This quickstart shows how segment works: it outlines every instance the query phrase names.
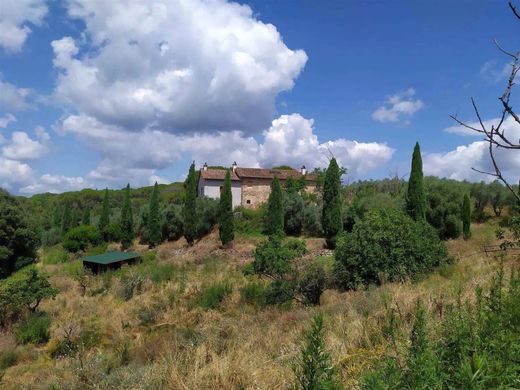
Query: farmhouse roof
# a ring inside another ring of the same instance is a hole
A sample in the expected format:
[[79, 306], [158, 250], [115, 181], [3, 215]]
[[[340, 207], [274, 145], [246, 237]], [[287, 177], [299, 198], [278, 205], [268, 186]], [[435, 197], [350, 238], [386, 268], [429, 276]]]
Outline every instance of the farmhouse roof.
[[[276, 169], [254, 168], [236, 168], [236, 173], [238, 177], [243, 178], [258, 178], [273, 179], [275, 176], [282, 180], [286, 180], [289, 176], [296, 179], [302, 176], [301, 172], [295, 169]], [[306, 174], [305, 176], [306, 180], [311, 181], [316, 179], [316, 174]]]
[[87, 262], [100, 264], [104, 264], [104, 265], [118, 262], [126, 260], [133, 259], [140, 257], [140, 254], [136, 252], [122, 252], [115, 251], [111, 252], [107, 252], [99, 255], [87, 256], [82, 258], [83, 262]]
[[[201, 177], [205, 179], [214, 180], [225, 180], [226, 170], [222, 169], [208, 168], [206, 169], [201, 169]], [[231, 180], [234, 181], [238, 181], [240, 180], [238, 176], [233, 172], [231, 172]]]

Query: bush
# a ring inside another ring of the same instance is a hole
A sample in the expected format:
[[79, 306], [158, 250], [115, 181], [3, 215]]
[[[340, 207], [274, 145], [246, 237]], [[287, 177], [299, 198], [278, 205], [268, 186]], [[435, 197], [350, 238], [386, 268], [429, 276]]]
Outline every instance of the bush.
[[137, 310], [137, 314], [136, 315], [141, 325], [145, 326], [154, 324], [156, 321], [157, 315], [157, 311], [155, 307], [151, 307], [143, 306]]
[[300, 194], [296, 192], [286, 193], [283, 199], [284, 225], [284, 229], [286, 234], [293, 235], [300, 235], [303, 227], [304, 213], [304, 202]]
[[63, 247], [70, 252], [74, 253], [80, 251], [84, 251], [91, 246], [95, 246], [101, 243], [101, 235], [97, 227], [89, 225], [81, 225], [71, 229], [67, 232], [63, 238]]
[[254, 257], [253, 268], [255, 273], [265, 275], [274, 278], [280, 278], [291, 271], [293, 267], [291, 261], [298, 256], [294, 250], [283, 244], [280, 238], [272, 235], [269, 239], [258, 245], [254, 252]]
[[67, 262], [68, 258], [68, 254], [60, 245], [55, 247], [50, 247], [42, 250], [41, 258], [43, 264], [48, 265], [59, 264]]
[[169, 241], [173, 241], [177, 240], [182, 237], [183, 233], [183, 221], [182, 210], [181, 206], [177, 205], [170, 205], [164, 212], [162, 216], [162, 234], [163, 238]]
[[415, 277], [418, 273], [423, 273], [431, 270], [449, 259], [445, 245], [440, 240], [434, 229], [426, 223], [414, 221], [403, 213], [397, 210], [391, 209], [386, 210], [380, 209], [368, 213], [365, 218], [356, 224], [352, 232], [342, 235], [339, 241], [335, 256], [336, 261], [342, 264], [343, 279], [339, 281], [343, 288], [352, 289], [357, 287], [361, 284], [379, 283], [383, 280], [396, 281]]
[[266, 295], [268, 289], [264, 283], [260, 282], [255, 282], [257, 283], [252, 283], [248, 284], [240, 289], [240, 293], [242, 302], [252, 305], [263, 307], [266, 303]]
[[197, 300], [197, 305], [201, 307], [205, 310], [214, 309], [218, 308], [220, 304], [224, 299], [227, 295], [231, 293], [232, 289], [230, 285], [226, 283], [219, 283], [211, 286], [203, 291], [200, 295]]
[[57, 228], [51, 228], [51, 229], [43, 231], [41, 237], [41, 243], [43, 247], [47, 247], [56, 245], [56, 244], [60, 243], [62, 237], [61, 234], [61, 229]]
[[290, 301], [294, 298], [296, 286], [294, 281], [288, 280], [280, 279], [272, 281], [269, 287], [266, 292], [265, 296], [265, 300], [266, 304], [271, 305], [279, 305]]
[[120, 296], [123, 300], [127, 301], [131, 299], [134, 295], [136, 293], [140, 292], [144, 281], [142, 276], [138, 274], [132, 274], [128, 275], [124, 275], [121, 279], [121, 285]]
[[294, 252], [295, 257], [299, 257], [303, 256], [308, 253], [308, 252], [305, 241], [304, 240], [296, 239], [292, 238], [294, 239], [290, 239], [286, 240], [285, 246], [290, 250]]
[[316, 305], [320, 303], [320, 297], [325, 288], [326, 282], [326, 274], [323, 266], [315, 262], [307, 266], [300, 277], [298, 283], [298, 291], [305, 297], [305, 302], [309, 304]]
[[461, 222], [455, 215], [450, 215], [446, 218], [444, 231], [443, 238], [449, 239], [453, 239], [457, 238], [461, 235], [462, 231], [462, 227]]
[[258, 209], [252, 209], [240, 207], [237, 209], [235, 221], [235, 231], [247, 235], [262, 235], [263, 227], [263, 222], [265, 211], [265, 206], [263, 205]]
[[[4, 352], [0, 352], [0, 372], [16, 364], [18, 359], [18, 354], [14, 351], [6, 351]], [[1, 378], [1, 373], [0, 376]]]
[[122, 240], [122, 236], [123, 236], [120, 225], [119, 223], [110, 223], [106, 231], [106, 239], [109, 241], [114, 242], [118, 242]]
[[31, 343], [38, 344], [46, 342], [49, 340], [50, 334], [51, 319], [46, 313], [40, 312], [33, 313], [19, 325], [16, 331], [16, 338], [18, 342], [24, 344]]
[[317, 237], [322, 236], [323, 232], [321, 223], [321, 219], [322, 211], [320, 206], [314, 203], [309, 203], [305, 205], [303, 216], [303, 229], [306, 234], [310, 236]]
[[200, 238], [209, 233], [212, 229], [218, 222], [218, 214], [219, 204], [218, 200], [208, 198], [204, 197], [205, 198], [197, 198], [196, 202], [198, 218], [197, 219], [197, 238]]

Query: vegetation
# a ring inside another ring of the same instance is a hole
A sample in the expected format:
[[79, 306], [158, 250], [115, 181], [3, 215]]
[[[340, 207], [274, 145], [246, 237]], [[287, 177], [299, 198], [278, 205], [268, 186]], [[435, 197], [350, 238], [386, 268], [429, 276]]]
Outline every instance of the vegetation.
[[226, 173], [224, 183], [223, 189], [220, 196], [219, 211], [219, 236], [221, 241], [223, 245], [227, 245], [234, 240], [234, 225], [233, 206], [232, 202], [231, 181], [229, 169]]
[[120, 227], [121, 233], [121, 244], [123, 249], [130, 247], [133, 241], [134, 236], [133, 215], [131, 203], [130, 198], [130, 186], [128, 183], [125, 192], [125, 198], [122, 210]]
[[343, 225], [341, 213], [342, 211], [341, 188], [341, 174], [335, 158], [332, 158], [326, 172], [324, 184], [323, 195], [322, 228], [329, 248], [334, 248], [336, 244], [336, 239], [338, 235], [342, 230]]
[[186, 195], [183, 212], [184, 230], [184, 235], [189, 245], [193, 245], [195, 239], [197, 235], [197, 224], [198, 226], [196, 202], [197, 192], [197, 185], [196, 181], [195, 164], [192, 163], [189, 170], [188, 176], [185, 183], [185, 189]]
[[101, 235], [99, 231], [95, 226], [87, 225], [82, 225], [69, 230], [64, 236], [62, 242], [63, 248], [70, 252], [76, 253], [74, 252], [84, 251], [91, 247], [99, 245], [101, 243], [102, 239]]
[[463, 234], [465, 239], [469, 239], [471, 236], [470, 223], [471, 225], [471, 209], [469, 197], [466, 193], [464, 196], [462, 208], [463, 230]]
[[110, 216], [109, 193], [107, 188], [104, 193], [103, 204], [101, 214], [99, 220], [99, 230], [104, 240], [107, 241], [109, 240], [109, 234]]
[[265, 218], [265, 224], [264, 229], [266, 234], [270, 236], [275, 235], [283, 235], [284, 231], [284, 223], [283, 200], [283, 195], [279, 180], [276, 176], [275, 176], [271, 184], [271, 191], [268, 198], [267, 207]]
[[425, 219], [426, 215], [426, 203], [423, 180], [422, 159], [418, 141], [415, 145], [412, 157], [410, 178], [408, 184], [408, 190], [406, 199], [407, 203], [407, 209], [410, 216], [417, 221], [421, 221]]
[[155, 247], [157, 245], [162, 241], [160, 220], [159, 207], [159, 191], [157, 182], [155, 182], [154, 189], [150, 201], [149, 211], [148, 218], [148, 242], [151, 248]]

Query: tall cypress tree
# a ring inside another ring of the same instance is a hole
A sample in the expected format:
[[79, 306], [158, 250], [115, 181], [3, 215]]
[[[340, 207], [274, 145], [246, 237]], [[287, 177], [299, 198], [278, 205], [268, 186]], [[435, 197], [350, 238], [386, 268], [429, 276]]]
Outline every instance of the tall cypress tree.
[[408, 189], [406, 201], [407, 201], [407, 209], [410, 216], [417, 221], [424, 221], [426, 218], [426, 200], [423, 181], [422, 159], [420, 149], [419, 143], [417, 142], [414, 148], [412, 159], [410, 176], [408, 184]]
[[335, 248], [337, 235], [341, 232], [343, 227], [342, 216], [341, 180], [341, 172], [335, 158], [332, 158], [326, 171], [325, 176], [323, 192], [323, 199], [322, 222], [323, 231], [327, 242], [327, 246], [332, 249]]
[[87, 206], [85, 206], [83, 211], [82, 218], [82, 222], [80, 222], [84, 225], [90, 225], [90, 208]]
[[229, 244], [234, 238], [234, 221], [232, 199], [230, 171], [228, 170], [226, 173], [222, 192], [220, 196], [219, 209], [219, 233], [220, 239], [223, 245]]
[[271, 191], [268, 200], [267, 211], [265, 219], [265, 225], [264, 229], [266, 233], [270, 236], [277, 235], [284, 235], [284, 223], [283, 200], [283, 196], [281, 187], [279, 179], [275, 176], [271, 184]]
[[70, 201], [66, 201], [64, 207], [64, 211], [63, 211], [61, 227], [62, 234], [65, 234], [71, 227], [72, 221], [72, 217], [71, 213], [72, 213], [71, 209], [71, 205]]
[[161, 235], [161, 231], [159, 209], [159, 192], [158, 183], [156, 182], [153, 190], [150, 202], [149, 210], [148, 223], [148, 239], [150, 247], [153, 247], [160, 243], [162, 239]]
[[469, 195], [465, 194], [463, 199], [462, 212], [463, 234], [464, 239], [468, 240], [471, 236], [471, 231], [470, 227], [471, 219], [471, 209]]
[[196, 208], [197, 186], [195, 168], [195, 164], [192, 163], [189, 170], [188, 176], [185, 183], [185, 199], [183, 211], [184, 223], [184, 236], [190, 246], [192, 246], [197, 234], [197, 212]]
[[105, 189], [102, 209], [99, 222], [99, 231], [100, 231], [102, 235], [104, 240], [107, 241], [109, 237], [108, 238], [110, 219], [109, 195], [108, 189]]
[[133, 222], [133, 216], [130, 198], [130, 186], [128, 183], [125, 192], [125, 197], [121, 215], [120, 227], [121, 231], [121, 245], [123, 249], [125, 249], [131, 246], [134, 237]]

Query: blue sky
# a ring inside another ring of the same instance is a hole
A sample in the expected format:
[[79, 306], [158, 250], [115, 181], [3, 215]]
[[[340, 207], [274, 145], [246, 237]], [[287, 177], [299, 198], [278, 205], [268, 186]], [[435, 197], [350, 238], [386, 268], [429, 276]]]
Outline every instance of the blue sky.
[[[469, 98], [475, 96], [486, 120], [493, 121], [499, 114], [498, 98], [504, 88], [508, 69], [507, 60], [491, 42], [495, 37], [506, 49], [518, 51], [520, 23], [513, 17], [504, 1], [373, 1], [305, 0], [228, 2], [223, 0], [87, 1], [0, 0], [0, 185], [15, 193], [58, 192], [83, 188], [123, 187], [128, 181], [133, 186], [182, 180], [190, 162], [229, 165], [234, 159], [242, 166], [306, 165], [310, 167], [325, 167], [331, 152], [349, 171], [346, 180], [408, 174], [409, 156], [416, 140], [421, 143], [426, 173], [458, 179], [487, 180], [470, 168], [489, 168], [484, 144], [455, 125], [448, 115], [455, 114], [466, 121], [474, 121]], [[514, 154], [499, 157], [507, 174], [513, 177], [520, 166], [520, 160]], [[518, 131], [511, 121], [507, 131]]]

